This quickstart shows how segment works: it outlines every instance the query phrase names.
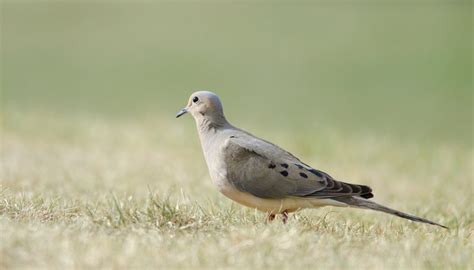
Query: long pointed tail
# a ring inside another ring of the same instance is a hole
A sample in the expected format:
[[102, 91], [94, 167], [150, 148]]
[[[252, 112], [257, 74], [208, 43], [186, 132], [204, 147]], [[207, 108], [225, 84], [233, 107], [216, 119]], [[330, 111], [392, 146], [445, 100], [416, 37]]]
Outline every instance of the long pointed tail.
[[392, 209], [360, 197], [340, 197], [338, 198], [333, 198], [333, 199], [347, 204], [352, 207], [362, 208], [365, 209], [369, 209], [395, 215], [399, 217], [407, 219], [418, 222], [425, 223], [442, 227], [446, 229], [450, 229], [445, 226], [423, 218], [412, 215], [396, 210]]

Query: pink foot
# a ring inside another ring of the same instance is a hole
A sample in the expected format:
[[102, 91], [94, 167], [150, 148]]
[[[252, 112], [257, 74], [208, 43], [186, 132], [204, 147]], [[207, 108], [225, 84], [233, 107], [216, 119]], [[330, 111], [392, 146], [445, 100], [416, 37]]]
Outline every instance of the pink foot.
[[275, 219], [276, 215], [274, 214], [269, 214], [267, 218], [268, 222], [271, 222]]
[[288, 220], [288, 211], [286, 210], [282, 212], [283, 217], [282, 218], [283, 223], [286, 224]]

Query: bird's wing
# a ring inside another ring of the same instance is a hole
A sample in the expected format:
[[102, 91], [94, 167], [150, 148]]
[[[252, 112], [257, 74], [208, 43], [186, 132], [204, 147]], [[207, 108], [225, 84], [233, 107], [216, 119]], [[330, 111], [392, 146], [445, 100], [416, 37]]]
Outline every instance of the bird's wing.
[[304, 197], [327, 198], [346, 196], [360, 196], [366, 198], [372, 197], [371, 189], [366, 186], [350, 184], [335, 180], [330, 176], [323, 172], [312, 168], [302, 162], [290, 153], [271, 143], [244, 132], [240, 132], [228, 137], [224, 144], [224, 162], [226, 167], [227, 179], [239, 190], [261, 198], [271, 198], [280, 199], [290, 197]]

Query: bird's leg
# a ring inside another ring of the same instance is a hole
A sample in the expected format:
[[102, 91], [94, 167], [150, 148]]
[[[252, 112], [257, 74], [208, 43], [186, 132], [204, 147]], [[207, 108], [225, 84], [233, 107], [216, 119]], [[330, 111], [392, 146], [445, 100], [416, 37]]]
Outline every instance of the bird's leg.
[[285, 209], [282, 213], [283, 217], [282, 218], [283, 223], [286, 224], [288, 220], [288, 211], [286, 210]]
[[272, 213], [268, 214], [267, 218], [268, 222], [272, 222], [275, 218], [276, 215]]

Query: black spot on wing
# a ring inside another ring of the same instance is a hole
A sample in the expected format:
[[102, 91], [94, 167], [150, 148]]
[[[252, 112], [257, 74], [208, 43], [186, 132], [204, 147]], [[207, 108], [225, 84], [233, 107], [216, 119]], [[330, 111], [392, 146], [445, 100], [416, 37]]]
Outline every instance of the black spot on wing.
[[320, 171], [313, 169], [309, 169], [308, 171], [313, 174], [321, 178], [325, 177], [324, 176], [324, 174]]
[[281, 167], [288, 168], [289, 166], [289, 165], [285, 163], [283, 163], [279, 165], [283, 166]]
[[305, 168], [301, 165], [296, 163], [293, 164], [296, 166], [300, 169], [304, 169]]
[[279, 173], [286, 177], [288, 176], [288, 171], [282, 171]]
[[269, 169], [273, 169], [276, 168], [276, 165], [272, 163], [271, 162], [268, 166]]
[[304, 173], [299, 173], [300, 176], [304, 178], [308, 178], [308, 175]]

